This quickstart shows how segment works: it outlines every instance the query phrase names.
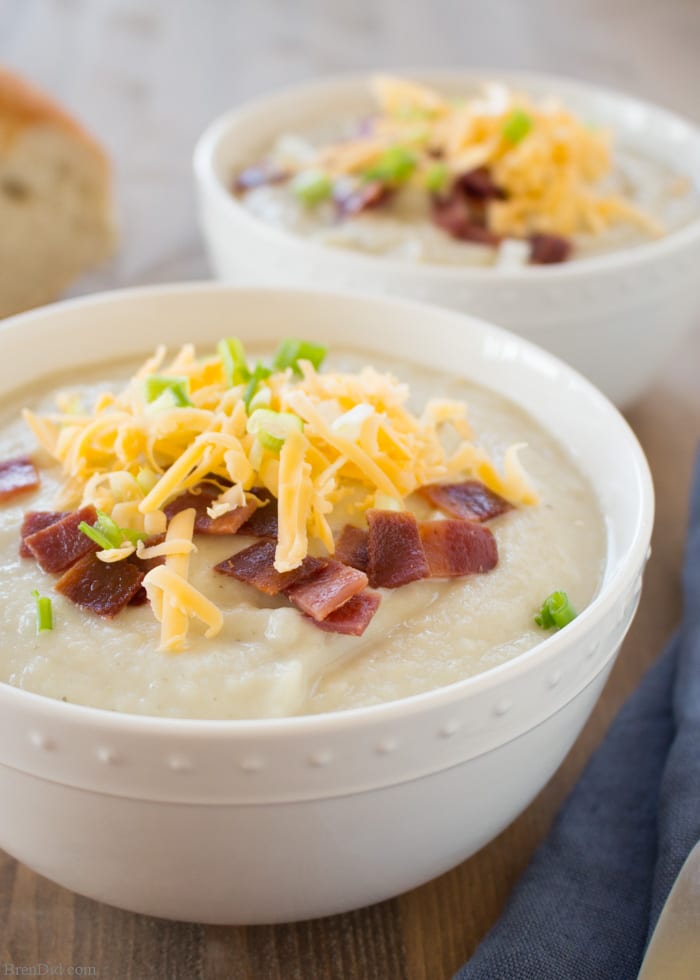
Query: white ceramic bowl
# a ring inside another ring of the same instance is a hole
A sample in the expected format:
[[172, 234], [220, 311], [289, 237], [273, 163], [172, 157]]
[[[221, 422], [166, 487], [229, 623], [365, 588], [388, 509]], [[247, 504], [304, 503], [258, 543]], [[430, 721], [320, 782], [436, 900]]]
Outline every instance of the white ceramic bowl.
[[[621, 406], [635, 400], [692, 325], [700, 320], [700, 294], [696, 282], [700, 258], [700, 218], [659, 240], [625, 250], [559, 265], [507, 270], [418, 264], [321, 245], [270, 226], [251, 215], [229, 192], [233, 174], [243, 166], [261, 158], [282, 132], [307, 132], [332, 117], [353, 118], [371, 110], [367, 76], [317, 81], [242, 107], [212, 123], [198, 142], [194, 160], [201, 223], [215, 275], [230, 282], [352, 289], [428, 301], [489, 319], [522, 335], [567, 360]], [[614, 130], [621, 144], [656, 158], [700, 183], [700, 128], [662, 108], [585, 83], [540, 74], [453, 72], [409, 73], [414, 77], [457, 95], [476, 80], [496, 77], [536, 95], [558, 94], [576, 113]]]
[[306, 292], [247, 290], [204, 284], [111, 293], [48, 307], [1, 322], [0, 390], [9, 393], [57, 372], [146, 352], [162, 341], [172, 346], [193, 340], [204, 346], [233, 331], [246, 342], [273, 343], [290, 334], [402, 357], [469, 378], [508, 394], [557, 437], [564, 437], [573, 459], [594, 485], [607, 525], [607, 553], [602, 591], [572, 624], [511, 662], [448, 687], [392, 703], [327, 715], [256, 721], [202, 721], [133, 716], [77, 706], [0, 684], [0, 846], [44, 875], [82, 894], [142, 913], [214, 923], [267, 923], [335, 913], [387, 898], [450, 869], [495, 836], [526, 806], [559, 766], [593, 707], [636, 609], [652, 526], [653, 492], [645, 458], [629, 427], [606, 399], [566, 365], [509, 333], [450, 311], [385, 300]]

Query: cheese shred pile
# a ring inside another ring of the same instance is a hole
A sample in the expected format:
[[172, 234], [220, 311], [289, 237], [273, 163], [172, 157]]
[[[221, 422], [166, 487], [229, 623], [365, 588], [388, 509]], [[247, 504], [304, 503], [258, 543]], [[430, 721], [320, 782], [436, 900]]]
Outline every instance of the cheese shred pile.
[[[324, 349], [295, 340], [302, 355], [307, 346], [316, 356], [297, 356], [285, 367], [250, 366], [237, 339], [222, 340], [216, 355], [197, 357], [194, 346], [186, 344], [168, 364], [164, 347], [159, 348], [118, 393], [103, 392], [88, 412], [74, 395], [59, 396], [59, 412], [40, 415], [26, 409], [23, 416], [39, 443], [60, 466], [65, 478], [58, 503], [64, 509], [92, 504], [122, 528], [146, 538], [166, 534], [164, 542], [125, 540], [120, 547], [97, 553], [102, 560], [165, 557], [165, 563], [149, 571], [144, 581], [154, 614], [162, 624], [161, 649], [181, 650], [191, 617], [200, 620], [211, 637], [222, 628], [222, 612], [188, 582], [190, 556], [193, 551], [194, 510], [182, 510], [168, 522], [164, 510], [169, 502], [205, 481], [219, 490], [208, 512], [213, 519], [257, 499], [251, 491], [262, 486], [277, 498], [279, 531], [274, 566], [280, 573], [297, 567], [308, 554], [311, 541], [334, 553], [332, 516], [336, 508], [361, 515], [368, 507], [403, 509], [410, 494], [427, 483], [474, 477], [515, 504], [532, 504], [538, 499], [512, 445], [505, 453], [501, 470], [473, 439], [464, 402], [439, 399], [429, 401], [420, 416], [408, 409], [409, 389], [392, 376], [368, 367], [354, 373], [318, 370]], [[239, 351], [234, 368], [224, 350]]]
[[381, 171], [391, 164], [403, 166], [401, 181], [439, 194], [453, 179], [479, 168], [487, 167], [496, 185], [504, 191], [503, 199], [487, 201], [488, 227], [498, 235], [520, 237], [541, 232], [569, 237], [582, 232], [595, 235], [618, 223], [632, 224], [653, 237], [663, 234], [663, 227], [651, 216], [605, 182], [614, 173], [610, 133], [578, 118], [555, 98], [538, 100], [498, 83], [486, 84], [473, 98], [451, 99], [432, 89], [401, 78], [377, 76], [372, 86], [378, 112], [365, 122], [362, 135], [320, 148], [315, 166], [333, 179]]

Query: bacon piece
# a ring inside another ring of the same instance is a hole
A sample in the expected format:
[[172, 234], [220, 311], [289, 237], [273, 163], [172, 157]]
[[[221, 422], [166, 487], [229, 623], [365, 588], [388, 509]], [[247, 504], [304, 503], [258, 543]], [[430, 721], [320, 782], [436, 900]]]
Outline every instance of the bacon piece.
[[429, 484], [419, 488], [419, 493], [435, 508], [452, 517], [474, 522], [483, 522], [496, 517], [513, 509], [513, 505], [505, 499], [488, 488], [481, 481], [469, 480], [460, 483], [438, 484]]
[[56, 512], [50, 511], [27, 511], [24, 516], [20, 531], [20, 541], [19, 553], [21, 557], [26, 557], [30, 558], [34, 557], [32, 553], [25, 543], [26, 538], [58, 522], [68, 515], [67, 511]]
[[283, 183], [290, 175], [269, 161], [263, 161], [245, 168], [237, 175], [233, 183], [233, 192], [238, 193], [244, 193], [262, 186]]
[[145, 574], [132, 563], [126, 560], [110, 563], [101, 562], [94, 554], [87, 554], [69, 568], [58, 581], [55, 586], [55, 590], [80, 607], [91, 611], [105, 618], [112, 618], [126, 606], [138, 592]]
[[[134, 564], [136, 568], [143, 572], [144, 577], [152, 569], [165, 563], [165, 556], [160, 556], [147, 559], [140, 559], [133, 553], [127, 560]], [[135, 606], [144, 605], [149, 601], [145, 587], [141, 586], [129, 601], [129, 605]], [[160, 543], [165, 539], [165, 535], [158, 535], [148, 539], [145, 543], [146, 548]]]
[[368, 579], [366, 574], [331, 558], [326, 565], [311, 576], [286, 589], [285, 593], [292, 603], [316, 621], [324, 620], [367, 586]]
[[143, 585], [140, 585], [130, 600], [128, 604], [132, 606], [140, 606], [145, 605], [149, 602], [147, 590]]
[[253, 488], [251, 493], [264, 502], [264, 506], [256, 508], [249, 519], [239, 529], [240, 535], [247, 535], [255, 537], [276, 539], [278, 535], [278, 503], [274, 495], [264, 488]]
[[281, 573], [274, 568], [274, 560], [276, 544], [268, 540], [256, 543], [216, 565], [214, 570], [252, 585], [268, 595], [276, 595], [325, 567], [326, 560], [307, 556], [299, 567], [287, 572]]
[[455, 239], [491, 246], [497, 246], [500, 242], [500, 237], [485, 226], [483, 215], [477, 214], [463, 194], [458, 190], [445, 197], [438, 197], [433, 200], [432, 208], [433, 221]]
[[355, 526], [346, 524], [335, 542], [335, 550], [334, 557], [343, 563], [366, 573], [368, 566], [368, 532]]
[[336, 194], [334, 198], [338, 210], [343, 217], [349, 217], [380, 206], [390, 198], [393, 192], [391, 188], [379, 181], [369, 181], [347, 192]]
[[561, 236], [551, 234], [537, 233], [529, 237], [530, 247], [530, 264], [556, 264], [566, 261], [571, 255], [573, 248], [571, 241]]
[[438, 520], [434, 521], [419, 522], [420, 537], [428, 563], [431, 577], [456, 577], [485, 572], [494, 568], [498, 562], [498, 555], [495, 537], [489, 529], [481, 525], [461, 520]]
[[207, 510], [217, 499], [220, 495], [221, 491], [207, 484], [201, 484], [171, 501], [164, 509], [165, 513], [169, 521], [177, 513], [188, 508], [194, 508], [196, 512], [194, 529], [196, 533], [216, 535], [235, 534], [254, 512], [256, 506], [251, 503], [236, 508], [214, 519], [207, 514]]
[[323, 620], [317, 621], [307, 617], [317, 627], [325, 631], [361, 637], [376, 612], [381, 600], [379, 593], [366, 589], [350, 599]]
[[489, 168], [481, 166], [458, 176], [453, 183], [453, 189], [459, 190], [468, 196], [480, 200], [498, 199], [503, 200], [507, 198], [507, 194], [505, 190], [495, 183]]
[[368, 542], [368, 571], [369, 583], [373, 587], [395, 588], [429, 576], [430, 570], [422, 546], [416, 518], [410, 513], [385, 510], [371, 509], [366, 514], [369, 527]]
[[21, 494], [36, 490], [40, 484], [40, 480], [38, 472], [30, 457], [24, 456], [0, 462], [0, 502], [8, 501]]
[[97, 514], [94, 506], [88, 505], [35, 533], [24, 538], [24, 544], [44, 571], [52, 573], [59, 573], [64, 571], [84, 556], [101, 548], [77, 528], [82, 521], [92, 525], [97, 521]]

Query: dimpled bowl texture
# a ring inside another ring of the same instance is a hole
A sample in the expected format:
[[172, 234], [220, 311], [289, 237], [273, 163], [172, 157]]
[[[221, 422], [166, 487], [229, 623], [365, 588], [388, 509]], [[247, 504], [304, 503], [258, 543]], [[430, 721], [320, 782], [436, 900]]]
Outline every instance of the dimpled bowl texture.
[[[250, 214], [229, 192], [235, 171], [262, 157], [281, 133], [307, 132], [332, 119], [359, 118], [372, 109], [368, 76], [319, 80], [250, 104], [216, 120], [199, 139], [194, 161], [201, 224], [215, 275], [230, 282], [352, 289], [431, 302], [491, 320], [550, 350], [577, 368], [619, 405], [628, 404], [641, 394], [684, 336], [700, 318], [700, 293], [695, 282], [700, 258], [700, 218], [658, 240], [616, 252], [559, 265], [505, 269], [438, 266], [358, 253], [317, 243], [274, 228]], [[578, 81], [524, 73], [481, 72], [401, 72], [458, 96], [477, 80], [496, 78], [538, 96], [558, 95], [579, 115], [611, 129], [625, 147], [663, 162], [679, 173], [700, 181], [700, 128], [662, 108]]]
[[[506, 394], [554, 435], [565, 432], [571, 457], [593, 485], [607, 526], [605, 569], [600, 593], [572, 624], [514, 660], [451, 686], [391, 703], [332, 714], [259, 721], [203, 721], [134, 716], [77, 706], [0, 683], [0, 846], [41, 874], [81, 894], [141, 913], [211, 923], [270, 923], [333, 914], [388, 898], [450, 869], [494, 837], [528, 804], [556, 770], [584, 724], [602, 688], [637, 606], [653, 517], [653, 492], [644, 454], [624, 420], [598, 390], [558, 360], [503, 330], [444, 309], [358, 296], [196, 284], [111, 293], [63, 303], [5, 320], [0, 326], [2, 391], [7, 393], [57, 372], [149, 352], [160, 341], [172, 347], [194, 340], [202, 349], [235, 332], [245, 343], [272, 344], [289, 335], [391, 355], [468, 378]], [[13, 626], [4, 622], [5, 642], [10, 642]]]

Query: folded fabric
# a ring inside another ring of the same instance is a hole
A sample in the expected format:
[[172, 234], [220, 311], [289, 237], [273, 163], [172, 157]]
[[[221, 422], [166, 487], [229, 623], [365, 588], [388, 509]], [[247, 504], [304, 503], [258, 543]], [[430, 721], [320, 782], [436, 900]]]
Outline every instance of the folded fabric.
[[489, 932], [470, 961], [458, 971], [454, 980], [635, 980], [647, 944], [672, 885], [689, 851], [700, 837], [700, 452], [697, 457], [684, 569], [684, 615], [678, 633], [621, 710], [512, 895], [499, 922]]

